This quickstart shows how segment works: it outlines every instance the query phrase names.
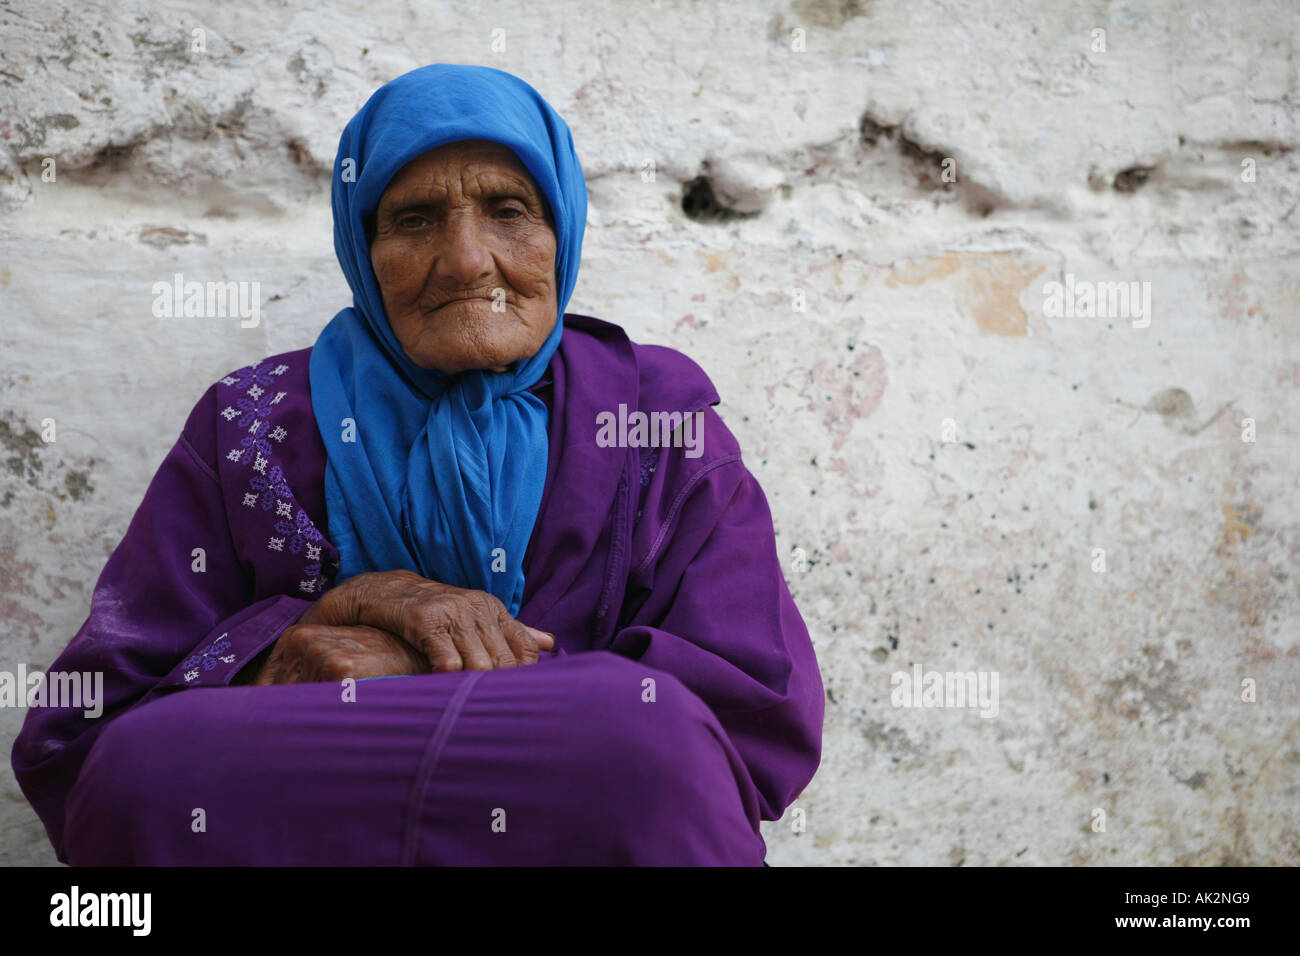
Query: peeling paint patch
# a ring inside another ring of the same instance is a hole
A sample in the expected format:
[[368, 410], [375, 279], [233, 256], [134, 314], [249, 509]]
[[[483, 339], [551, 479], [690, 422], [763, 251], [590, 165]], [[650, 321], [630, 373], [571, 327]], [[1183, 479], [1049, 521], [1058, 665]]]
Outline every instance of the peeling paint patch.
[[166, 226], [150, 226], [142, 228], [139, 234], [139, 241], [161, 249], [176, 245], [185, 245], [196, 242], [206, 245], [206, 235]]
[[0, 446], [4, 451], [4, 464], [8, 473], [24, 480], [33, 487], [38, 487], [37, 481], [44, 466], [38, 451], [43, 445], [39, 433], [29, 427], [14, 424], [0, 419]]
[[1238, 505], [1222, 504], [1222, 511], [1224, 522], [1223, 542], [1225, 546], [1251, 538], [1254, 534], [1261, 515], [1261, 509], [1249, 501]]
[[1160, 656], [1160, 648], [1154, 645], [1145, 645], [1142, 650], [1142, 658], [1127, 663], [1122, 674], [1104, 681], [1106, 692], [1102, 701], [1102, 708], [1131, 721], [1139, 722], [1148, 716], [1153, 716], [1158, 724], [1173, 720], [1177, 715], [1190, 709], [1189, 695], [1181, 683], [1176, 662]]
[[956, 277], [958, 282], [958, 306], [962, 313], [973, 320], [983, 332], [1010, 337], [1027, 336], [1028, 318], [1019, 300], [1034, 278], [1045, 270], [1045, 265], [1017, 252], [972, 253], [949, 252], [941, 255], [908, 262], [891, 269], [885, 280], [886, 287], [917, 286]]
[[[95, 491], [89, 477], [95, 463], [92, 458], [77, 466], [69, 466], [63, 459], [49, 460], [54, 453], [51, 446], [42, 441], [41, 435], [32, 427], [0, 417], [0, 454], [5, 472], [35, 490], [65, 500], [81, 501]], [[9, 507], [14, 499], [14, 489], [9, 488], [0, 499], [0, 507]], [[52, 527], [54, 520], [53, 505], [47, 502], [46, 526]]]

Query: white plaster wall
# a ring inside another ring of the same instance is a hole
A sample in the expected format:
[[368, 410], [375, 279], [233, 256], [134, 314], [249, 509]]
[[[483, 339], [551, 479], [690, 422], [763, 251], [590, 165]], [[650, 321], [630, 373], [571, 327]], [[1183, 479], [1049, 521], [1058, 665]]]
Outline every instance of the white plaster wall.
[[[522, 75], [568, 119], [589, 179], [591, 213], [582, 272], [570, 308], [622, 323], [636, 339], [680, 347], [711, 372], [750, 464], [769, 494], [792, 587], [815, 639], [829, 695], [822, 769], [791, 815], [766, 827], [773, 864], [1300, 864], [1300, 649], [1298, 645], [1300, 232], [1295, 4], [956, 0], [578, 3], [47, 2], [0, 0], [0, 669], [47, 667], [85, 618], [94, 581], [195, 400], [213, 379], [267, 353], [306, 346], [347, 298], [332, 250], [327, 175], [342, 125], [381, 82], [428, 61], [485, 63]], [[150, 286], [178, 271], [191, 278], [261, 282], [263, 321], [154, 319]], [[912, 667], [999, 673], [999, 714], [891, 706], [891, 674]], [[1081, 280], [1150, 282], [1151, 322], [1047, 315], [1043, 285], [1068, 273]], [[54, 856], [8, 771], [0, 774], [0, 863], [50, 863]], [[704, 174], [735, 218], [699, 222], [682, 212], [683, 185]], [[6, 757], [23, 711], [0, 709], [0, 745]], [[55, 444], [37, 438], [43, 419], [57, 420]], [[1242, 679], [1256, 681], [1257, 701], [1242, 702]], [[205, 30], [206, 52], [191, 52], [192, 30]], [[1093, 571], [1093, 548], [1105, 548], [1106, 572]]]

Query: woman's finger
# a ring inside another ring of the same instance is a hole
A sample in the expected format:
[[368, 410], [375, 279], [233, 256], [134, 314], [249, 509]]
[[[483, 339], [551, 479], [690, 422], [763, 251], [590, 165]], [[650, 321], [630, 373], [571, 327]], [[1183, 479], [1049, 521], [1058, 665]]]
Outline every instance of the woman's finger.
[[454, 639], [461, 654], [466, 670], [494, 670], [493, 658], [489, 650], [487, 630], [479, 615], [469, 612], [458, 617]]
[[533, 638], [536, 642], [539, 648], [543, 650], [550, 650], [554, 649], [555, 643], [554, 636], [550, 633], [541, 631], [530, 627], [526, 625], [522, 625], [525, 629]]
[[480, 638], [489, 657], [492, 669], [500, 669], [516, 666], [519, 662], [512, 646], [506, 635], [496, 621], [479, 617], [479, 630]]
[[512, 648], [516, 659], [521, 664], [532, 664], [539, 660], [538, 643], [531, 629], [505, 614], [501, 623], [501, 628]]

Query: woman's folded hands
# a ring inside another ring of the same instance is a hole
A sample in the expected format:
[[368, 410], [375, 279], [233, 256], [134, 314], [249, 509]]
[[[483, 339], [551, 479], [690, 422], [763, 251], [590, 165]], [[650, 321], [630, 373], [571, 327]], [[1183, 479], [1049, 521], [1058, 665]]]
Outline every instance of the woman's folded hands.
[[359, 574], [327, 592], [275, 641], [260, 667], [255, 661], [253, 685], [317, 682], [465, 670], [490, 670], [538, 662], [540, 651], [554, 649], [554, 636], [517, 622], [498, 598], [484, 591], [458, 588], [427, 579], [413, 572], [402, 570]]

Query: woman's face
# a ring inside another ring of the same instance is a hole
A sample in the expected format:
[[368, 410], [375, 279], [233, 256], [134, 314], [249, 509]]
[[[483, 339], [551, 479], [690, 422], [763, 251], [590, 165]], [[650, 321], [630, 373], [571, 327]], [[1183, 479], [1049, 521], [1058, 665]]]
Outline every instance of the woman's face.
[[382, 196], [376, 212], [370, 254], [390, 326], [407, 355], [420, 367], [452, 374], [472, 369], [505, 370], [509, 363], [535, 355], [554, 327], [557, 315], [555, 268], [556, 238], [547, 203], [524, 165], [509, 147], [485, 139], [450, 143], [412, 160], [394, 176]]

